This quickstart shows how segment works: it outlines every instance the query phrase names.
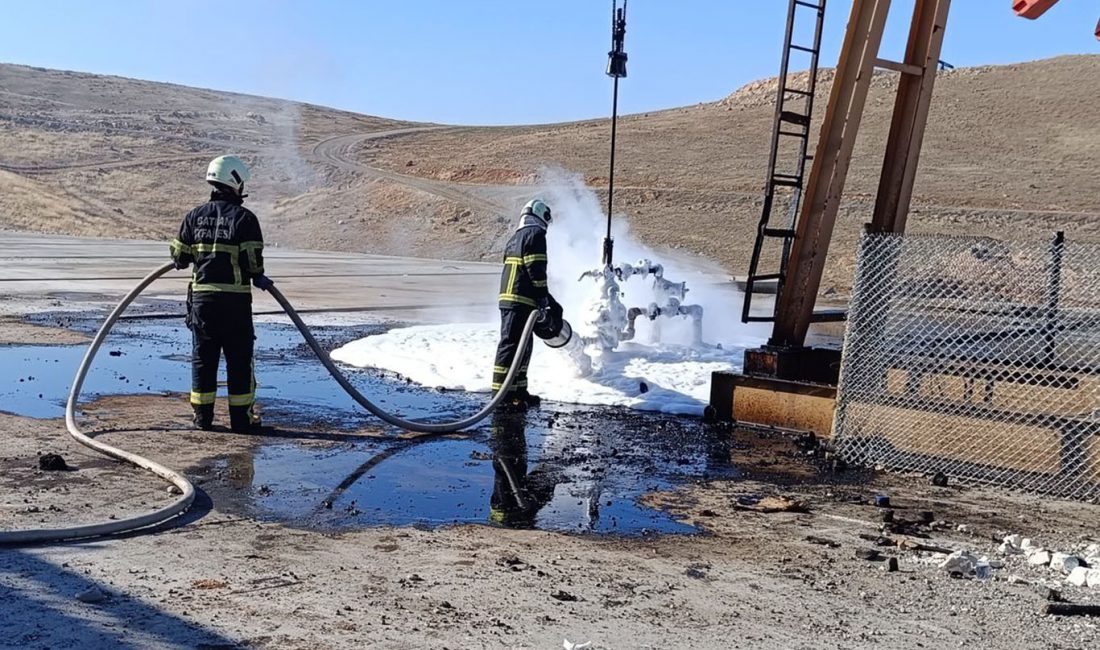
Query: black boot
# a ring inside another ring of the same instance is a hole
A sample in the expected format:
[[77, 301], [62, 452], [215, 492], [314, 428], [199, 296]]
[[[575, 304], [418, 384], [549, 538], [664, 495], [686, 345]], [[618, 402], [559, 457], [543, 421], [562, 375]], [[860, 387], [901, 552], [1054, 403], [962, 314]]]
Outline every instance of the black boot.
[[538, 408], [541, 404], [541, 397], [529, 393], [525, 387], [521, 389], [517, 389], [513, 394], [513, 399], [522, 403], [525, 408]]
[[198, 429], [206, 431], [212, 430], [213, 426], [214, 407], [211, 403], [210, 405], [193, 405], [193, 416], [192, 421], [194, 426]]
[[502, 413], [516, 413], [525, 411], [527, 407], [527, 402], [513, 391], [498, 404], [496, 411]]
[[230, 425], [231, 431], [235, 433], [248, 434], [257, 432], [260, 428], [261, 422], [259, 415], [255, 412], [254, 405], [246, 407], [242, 406], [237, 407], [233, 406], [230, 407]]

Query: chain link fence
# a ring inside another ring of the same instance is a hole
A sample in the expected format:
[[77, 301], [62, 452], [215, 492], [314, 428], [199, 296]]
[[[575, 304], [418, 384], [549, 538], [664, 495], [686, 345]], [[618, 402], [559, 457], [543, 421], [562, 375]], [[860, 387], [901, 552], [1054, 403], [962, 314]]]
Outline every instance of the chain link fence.
[[1060, 232], [1047, 241], [1007, 242], [978, 237], [863, 235], [845, 342], [834, 429], [835, 445], [843, 458], [854, 463], [927, 473], [942, 472], [959, 480], [988, 483], [1081, 500], [1100, 501], [1100, 246], [1066, 242]]

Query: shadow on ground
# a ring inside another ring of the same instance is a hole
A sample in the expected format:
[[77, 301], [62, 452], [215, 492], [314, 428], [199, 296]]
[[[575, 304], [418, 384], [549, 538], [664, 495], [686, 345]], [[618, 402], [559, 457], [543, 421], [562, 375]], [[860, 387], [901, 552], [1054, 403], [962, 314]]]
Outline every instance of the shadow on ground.
[[[0, 558], [0, 646], [16, 648], [55, 648], [59, 647], [137, 649], [160, 648], [198, 648], [206, 650], [225, 650], [247, 647], [240, 641], [167, 612], [135, 595], [122, 593], [112, 588], [108, 581], [92, 579], [64, 565], [58, 566], [37, 556], [35, 550], [1, 550]], [[101, 602], [84, 602], [76, 596], [90, 591], [97, 591], [102, 598]], [[99, 544], [90, 544], [88, 550], [94, 550]]]

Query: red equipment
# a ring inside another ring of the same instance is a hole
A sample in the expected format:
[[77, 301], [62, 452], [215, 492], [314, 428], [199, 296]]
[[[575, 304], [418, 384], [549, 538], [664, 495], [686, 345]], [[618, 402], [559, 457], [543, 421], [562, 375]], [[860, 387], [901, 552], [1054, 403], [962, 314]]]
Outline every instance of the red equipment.
[[[1013, 10], [1019, 16], [1029, 19], [1035, 19], [1041, 16], [1054, 5], [1059, 1], [1057, 0], [1013, 0]], [[1100, 22], [1098, 22], [1095, 33], [1098, 40], [1100, 40]]]

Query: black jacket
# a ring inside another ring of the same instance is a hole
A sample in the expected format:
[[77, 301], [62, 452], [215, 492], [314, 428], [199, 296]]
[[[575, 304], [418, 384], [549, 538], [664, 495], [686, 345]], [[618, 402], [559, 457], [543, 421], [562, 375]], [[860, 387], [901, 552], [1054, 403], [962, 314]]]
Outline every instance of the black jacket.
[[547, 255], [546, 234], [544, 228], [533, 224], [520, 227], [513, 235], [505, 246], [504, 255], [504, 265], [500, 282], [499, 307], [503, 309], [535, 308], [542, 299], [550, 299], [547, 281]]
[[186, 215], [181, 225], [178, 237], [170, 243], [172, 257], [179, 269], [194, 264], [191, 291], [197, 301], [206, 296], [229, 294], [251, 300], [251, 279], [263, 273], [263, 239], [258, 220], [252, 212], [242, 206], [242, 199], [232, 193], [216, 190], [212, 193], [210, 201], [195, 208]]

